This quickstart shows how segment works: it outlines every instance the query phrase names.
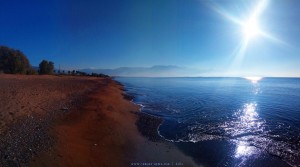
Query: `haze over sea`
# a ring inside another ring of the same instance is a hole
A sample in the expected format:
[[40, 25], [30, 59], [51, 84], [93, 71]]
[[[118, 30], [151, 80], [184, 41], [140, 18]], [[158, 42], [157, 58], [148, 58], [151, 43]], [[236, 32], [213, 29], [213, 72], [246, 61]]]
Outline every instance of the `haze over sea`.
[[183, 152], [192, 157], [197, 163], [207, 166], [289, 166], [300, 166], [300, 78], [236, 78], [126, 78], [120, 77], [115, 79], [124, 84], [128, 93], [135, 96], [134, 102], [142, 107], [142, 112], [161, 117], [165, 120], [158, 129], [158, 133], [165, 139], [175, 143]]

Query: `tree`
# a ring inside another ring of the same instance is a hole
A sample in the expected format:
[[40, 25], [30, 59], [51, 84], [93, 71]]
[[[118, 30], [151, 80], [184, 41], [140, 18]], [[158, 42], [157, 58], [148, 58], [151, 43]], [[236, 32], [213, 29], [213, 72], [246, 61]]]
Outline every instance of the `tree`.
[[54, 63], [50, 61], [45, 60], [41, 60], [43, 61], [39, 64], [39, 74], [53, 74], [54, 68]]
[[54, 64], [51, 60], [50, 62], [49, 60], [47, 68], [48, 72], [48, 74], [53, 74], [54, 68]]
[[32, 70], [28, 59], [27, 58], [21, 51], [17, 50], [4, 46], [0, 46], [0, 71], [5, 72], [3, 73], [18, 74], [25, 74]]

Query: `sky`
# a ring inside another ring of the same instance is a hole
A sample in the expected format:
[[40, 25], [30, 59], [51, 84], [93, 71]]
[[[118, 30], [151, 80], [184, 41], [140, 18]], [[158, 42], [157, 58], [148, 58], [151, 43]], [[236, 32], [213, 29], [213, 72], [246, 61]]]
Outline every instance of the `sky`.
[[[149, 67], [157, 65], [169, 65], [199, 70], [200, 76], [300, 76], [300, 0], [246, 0], [241, 1], [229, 0], [105, 0], [2, 0], [0, 7], [0, 44], [23, 51], [30, 61], [32, 65], [37, 66], [42, 59], [54, 61], [55, 65], [66, 69], [95, 68], [140, 67]], [[264, 1], [264, 5], [255, 19], [260, 32], [249, 39], [245, 33], [245, 23], [251, 18], [262, 1]]]

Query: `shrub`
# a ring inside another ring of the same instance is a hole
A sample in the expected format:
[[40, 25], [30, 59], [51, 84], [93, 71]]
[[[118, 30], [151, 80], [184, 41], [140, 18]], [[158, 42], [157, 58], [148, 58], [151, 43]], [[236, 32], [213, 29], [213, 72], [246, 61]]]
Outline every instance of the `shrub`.
[[17, 74], [26, 74], [29, 69], [30, 71], [31, 67], [29, 61], [27, 58], [21, 51], [17, 50], [4, 46], [0, 46], [0, 71], [4, 72], [2, 73]]

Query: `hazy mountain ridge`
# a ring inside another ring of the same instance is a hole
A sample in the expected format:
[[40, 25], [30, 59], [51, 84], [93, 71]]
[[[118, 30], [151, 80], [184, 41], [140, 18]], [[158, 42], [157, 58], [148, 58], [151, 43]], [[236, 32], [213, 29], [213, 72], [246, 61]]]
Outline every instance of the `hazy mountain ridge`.
[[183, 67], [168, 65], [155, 65], [157, 66], [147, 67], [122, 67], [114, 69], [95, 69], [89, 68], [85, 69], [81, 69], [79, 70], [84, 72], [91, 73], [101, 73], [112, 76], [134, 77], [180, 77], [187, 76], [185, 77], [192, 76], [198, 76], [201, 74], [201, 70]]

